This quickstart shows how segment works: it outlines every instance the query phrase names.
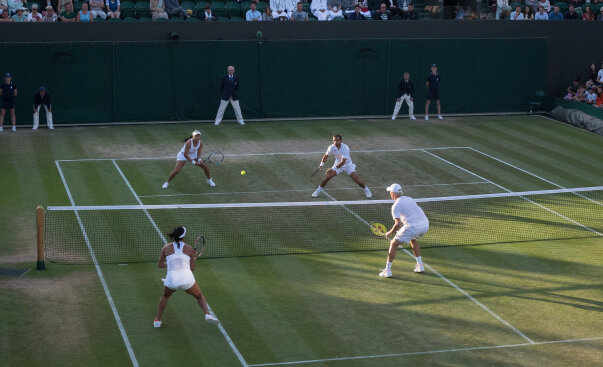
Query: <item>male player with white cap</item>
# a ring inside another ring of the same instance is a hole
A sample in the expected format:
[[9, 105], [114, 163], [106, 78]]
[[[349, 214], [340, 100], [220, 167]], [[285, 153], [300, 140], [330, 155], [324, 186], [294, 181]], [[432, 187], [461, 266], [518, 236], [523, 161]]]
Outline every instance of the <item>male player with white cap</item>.
[[391, 241], [387, 259], [386, 268], [380, 272], [379, 276], [387, 278], [392, 277], [391, 267], [395, 257], [398, 246], [404, 243], [410, 243], [417, 262], [414, 272], [421, 273], [424, 269], [421, 258], [420, 248], [417, 239], [421, 238], [429, 229], [429, 221], [423, 211], [411, 197], [402, 195], [402, 188], [399, 184], [395, 183], [387, 188], [391, 198], [395, 201], [391, 209], [392, 216], [395, 222], [393, 227], [384, 236], [388, 238], [395, 233], [395, 237]]

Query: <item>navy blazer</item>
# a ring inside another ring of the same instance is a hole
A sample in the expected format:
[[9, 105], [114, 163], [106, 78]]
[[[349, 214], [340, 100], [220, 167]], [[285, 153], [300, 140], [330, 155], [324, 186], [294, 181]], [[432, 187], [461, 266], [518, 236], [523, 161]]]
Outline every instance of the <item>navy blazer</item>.
[[227, 75], [223, 76], [221, 82], [221, 100], [227, 101], [231, 98], [236, 101], [238, 99], [238, 95], [239, 79], [237, 75], [233, 75], [233, 82], [230, 82], [228, 73]]

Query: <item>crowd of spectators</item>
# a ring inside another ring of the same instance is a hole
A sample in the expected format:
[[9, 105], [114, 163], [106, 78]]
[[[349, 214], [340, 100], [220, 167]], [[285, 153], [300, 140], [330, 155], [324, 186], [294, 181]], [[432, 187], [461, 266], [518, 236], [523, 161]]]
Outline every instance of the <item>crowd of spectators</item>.
[[603, 60], [601, 63], [601, 67], [598, 71], [595, 63], [591, 63], [586, 83], [581, 84], [581, 77], [576, 77], [568, 87], [565, 93], [564, 99], [569, 100], [586, 103], [597, 108], [603, 108]]
[[[344, 20], [418, 20], [419, 15], [412, 0], [301, 0], [263, 0], [261, 8], [255, 0], [237, 0], [241, 6], [241, 19], [248, 21], [300, 21], [317, 20], [321, 21]], [[463, 6], [460, 2], [452, 8], [450, 17], [458, 20], [483, 18], [501, 20], [603, 20], [603, 0], [569, 0], [565, 3], [556, 3], [552, 6], [550, 0], [524, 0], [524, 2], [515, 2], [508, 0], [488, 0], [492, 3], [484, 8]], [[28, 0], [0, 0], [0, 22], [90, 22], [116, 18], [123, 18], [120, 0], [87, 0], [74, 9], [74, 0], [29, 0], [32, 6], [26, 7]], [[180, 0], [149, 0], [149, 16], [154, 20], [176, 18], [186, 19], [195, 17], [202, 21], [215, 21], [222, 18], [213, 13], [212, 7], [209, 3], [202, 9], [195, 10], [183, 7]], [[422, 17], [442, 18], [444, 8], [442, 0], [420, 0]]]

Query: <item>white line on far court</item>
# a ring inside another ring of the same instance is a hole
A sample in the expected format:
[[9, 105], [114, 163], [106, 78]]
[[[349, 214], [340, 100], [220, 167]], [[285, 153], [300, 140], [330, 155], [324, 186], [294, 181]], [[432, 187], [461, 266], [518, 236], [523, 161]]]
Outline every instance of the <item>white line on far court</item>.
[[[302, 189], [280, 190], [244, 191], [246, 192], [220, 192], [198, 193], [165, 194], [149, 195], [140, 195], [138, 196], [144, 198], [149, 197], [167, 197], [190, 196], [202, 196], [223, 195], [246, 194], [280, 193], [295, 192], [310, 192], [315, 190], [315, 188], [310, 189]], [[406, 188], [411, 187], [428, 187], [445, 186], [466, 185], [487, 184], [491, 184], [486, 181], [478, 181], [474, 182], [445, 183], [437, 184], [430, 184], [408, 185], [402, 185]], [[359, 190], [358, 187], [348, 187], [344, 188], [330, 188], [329, 191], [340, 190]], [[387, 187], [377, 187], [371, 186], [372, 189], [384, 189]]]
[[[75, 215], [92, 259], [107, 299], [119, 329], [121, 335], [131, 360], [134, 367], [138, 367], [138, 363], [123, 325], [112, 297], [97, 260], [86, 231], [78, 211], [75, 211]], [[61, 168], [59, 162], [55, 162], [69, 199], [72, 206], [75, 206], [75, 203]]]
[[[55, 160], [55, 162], [75, 162], [98, 161], [114, 161], [112, 160], [120, 161], [143, 160], [162, 160], [175, 159], [175, 156], [171, 156], [167, 157], [157, 157], [111, 158], [98, 158]], [[265, 156], [292, 155], [313, 155], [324, 154], [325, 151], [314, 151], [312, 152], [283, 152], [259, 153], [225, 154], [225, 157], [242, 157]], [[469, 147], [462, 147], [453, 146], [449, 147], [416, 148], [408, 148], [385, 150], [353, 150], [354, 153], [371, 153], [394, 152], [416, 151], [431, 150], [462, 149], [472, 149]]]
[[357, 356], [345, 357], [321, 359], [272, 363], [252, 364], [248, 366], [250, 367], [272, 366], [283, 365], [308, 364], [335, 361], [371, 359], [386, 358], [401, 357], [417, 355], [424, 355], [449, 353], [469, 351], [486, 350], [511, 348], [522, 347], [528, 347], [540, 345], [582, 342], [603, 340], [603, 337], [593, 337], [591, 338], [572, 339], [564, 340], [546, 341], [531, 343], [525, 343], [489, 346], [460, 348], [414, 352], [401, 353], [383, 354], [379, 355]]
[[[218, 327], [220, 331], [231, 348], [241, 363], [243, 367], [248, 367], [247, 363], [230, 337], [221, 323], [219, 323]], [[139, 204], [141, 205], [143, 204], [139, 197], [118, 165], [114, 160], [112, 160], [115, 167], [123, 179], [133, 195]], [[146, 215], [155, 229], [157, 233], [164, 243], [168, 242], [159, 228], [151, 216], [145, 208], [144, 211]], [[215, 315], [210, 306], [208, 302], [207, 304], [208, 308], [210, 312]]]

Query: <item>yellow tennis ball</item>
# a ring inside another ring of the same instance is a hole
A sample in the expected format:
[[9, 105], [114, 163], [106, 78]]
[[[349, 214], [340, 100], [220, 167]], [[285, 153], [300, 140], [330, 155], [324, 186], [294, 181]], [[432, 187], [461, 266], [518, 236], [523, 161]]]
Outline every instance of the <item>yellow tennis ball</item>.
[[242, 174], [240, 175], [245, 175], [246, 173], [244, 170], [240, 172]]

